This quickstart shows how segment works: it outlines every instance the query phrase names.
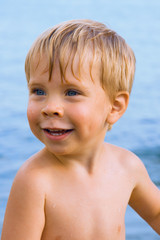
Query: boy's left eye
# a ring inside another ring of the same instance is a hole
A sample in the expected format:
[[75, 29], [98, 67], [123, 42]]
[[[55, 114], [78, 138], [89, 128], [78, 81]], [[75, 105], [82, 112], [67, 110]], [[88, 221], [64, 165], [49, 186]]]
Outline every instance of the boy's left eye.
[[46, 95], [46, 93], [41, 89], [35, 88], [37, 89], [33, 89], [33, 93], [40, 96]]
[[79, 95], [79, 92], [75, 90], [68, 90], [66, 93], [67, 96], [74, 96]]

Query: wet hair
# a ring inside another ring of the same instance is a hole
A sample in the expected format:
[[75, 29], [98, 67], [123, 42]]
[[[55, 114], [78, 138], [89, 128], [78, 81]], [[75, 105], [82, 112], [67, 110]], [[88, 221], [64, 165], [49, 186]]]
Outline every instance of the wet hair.
[[113, 100], [117, 92], [124, 91], [131, 92], [135, 70], [135, 57], [133, 52], [124, 39], [115, 32], [108, 28], [104, 24], [90, 20], [73, 20], [64, 22], [46, 31], [41, 35], [38, 38], [33, 44], [27, 55], [25, 63], [25, 69], [27, 81], [29, 82], [31, 70], [33, 70], [36, 61], [38, 66], [38, 64], [42, 57], [47, 56], [49, 76], [49, 81], [50, 81], [55, 64], [58, 60], [62, 81], [66, 79], [66, 69], [71, 61], [71, 70], [73, 75], [80, 81], [80, 74], [77, 75], [74, 69], [74, 61], [77, 56], [79, 60], [78, 67], [80, 73], [84, 60], [88, 56], [91, 77], [93, 81], [95, 76], [92, 76], [92, 69], [93, 65], [98, 64], [100, 81], [102, 86], [107, 92], [111, 100]]

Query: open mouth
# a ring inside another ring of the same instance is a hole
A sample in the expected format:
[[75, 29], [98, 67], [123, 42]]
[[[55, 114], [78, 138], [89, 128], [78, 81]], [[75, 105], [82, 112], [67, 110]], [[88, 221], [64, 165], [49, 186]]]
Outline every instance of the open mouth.
[[44, 129], [44, 131], [45, 131], [53, 136], [60, 136], [68, 133], [73, 131], [73, 129]]

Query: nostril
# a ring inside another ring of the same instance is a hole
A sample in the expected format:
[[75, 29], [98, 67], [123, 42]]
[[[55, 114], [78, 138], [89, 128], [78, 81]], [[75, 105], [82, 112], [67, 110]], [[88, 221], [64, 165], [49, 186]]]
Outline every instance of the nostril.
[[42, 113], [44, 116], [48, 116], [47, 112], [46, 111], [42, 111]]
[[59, 116], [59, 113], [57, 112], [52, 113], [57, 116]]

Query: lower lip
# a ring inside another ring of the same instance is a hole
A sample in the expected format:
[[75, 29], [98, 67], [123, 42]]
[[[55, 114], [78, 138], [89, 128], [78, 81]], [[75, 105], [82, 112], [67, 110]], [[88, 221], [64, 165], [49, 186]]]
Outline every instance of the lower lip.
[[43, 130], [45, 134], [47, 137], [48, 138], [53, 141], [58, 141], [66, 139], [73, 131], [74, 130], [66, 132], [60, 135], [53, 135], [47, 131], [45, 130]]

